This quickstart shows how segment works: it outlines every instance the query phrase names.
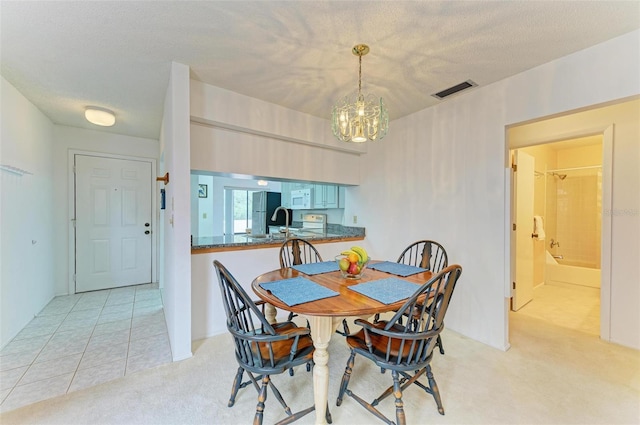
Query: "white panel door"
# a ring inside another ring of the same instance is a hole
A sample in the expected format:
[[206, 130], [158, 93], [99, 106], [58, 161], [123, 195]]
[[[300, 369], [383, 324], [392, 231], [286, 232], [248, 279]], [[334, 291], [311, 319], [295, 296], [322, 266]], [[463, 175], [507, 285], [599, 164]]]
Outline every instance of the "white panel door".
[[532, 237], [533, 229], [534, 193], [534, 168], [535, 160], [531, 155], [515, 150], [514, 156], [517, 167], [515, 174], [515, 193], [513, 197], [515, 204], [515, 221], [516, 225], [515, 236], [515, 267], [514, 280], [515, 284], [511, 307], [515, 312], [533, 299], [533, 274], [534, 270], [533, 253], [533, 241]]
[[82, 155], [75, 155], [75, 207], [76, 229], [75, 235], [76, 293], [146, 283], [151, 283], [152, 238], [151, 233], [152, 206], [151, 201], [152, 187], [151, 162], [138, 161]]

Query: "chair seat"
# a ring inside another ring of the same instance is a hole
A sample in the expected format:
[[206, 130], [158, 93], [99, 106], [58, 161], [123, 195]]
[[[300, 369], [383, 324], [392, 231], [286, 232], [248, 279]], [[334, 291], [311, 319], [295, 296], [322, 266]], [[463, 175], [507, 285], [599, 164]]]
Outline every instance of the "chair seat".
[[[267, 343], [259, 343], [259, 350], [262, 361], [259, 363], [268, 364], [270, 356], [269, 345], [271, 345], [271, 349], [273, 354], [275, 367], [285, 364], [291, 367], [291, 350], [295, 340], [294, 338], [278, 341], [274, 341]], [[314, 349], [312, 340], [310, 336], [301, 336], [297, 342], [297, 349], [293, 356], [295, 358], [293, 366], [305, 363], [312, 359]], [[284, 322], [272, 325], [278, 335], [283, 335], [307, 328], [298, 327], [294, 322]], [[257, 364], [258, 351], [254, 344], [252, 352]]]
[[[416, 350], [424, 350], [427, 348], [419, 340], [415, 345], [411, 339], [402, 340], [396, 335], [392, 338], [374, 333], [369, 332], [369, 336], [372, 344], [372, 353], [366, 345], [365, 334], [365, 330], [361, 329], [360, 331], [346, 338], [347, 344], [353, 349], [357, 350], [362, 354], [371, 358], [376, 357], [383, 360], [389, 354], [389, 358], [388, 363], [397, 364], [398, 357], [407, 358], [411, 352], [415, 354]], [[400, 334], [405, 330], [404, 326], [396, 323], [388, 330]], [[380, 321], [371, 325], [377, 329], [384, 329], [388, 322], [386, 321]]]

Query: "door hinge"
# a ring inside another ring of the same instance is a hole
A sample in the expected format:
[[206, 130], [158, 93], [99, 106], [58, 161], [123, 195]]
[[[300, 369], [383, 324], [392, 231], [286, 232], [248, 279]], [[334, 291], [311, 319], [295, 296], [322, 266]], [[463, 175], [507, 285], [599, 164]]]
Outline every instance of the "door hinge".
[[75, 275], [74, 273], [73, 278], [74, 284], [76, 281], [76, 273]]
[[516, 288], [516, 282], [514, 282], [516, 281], [512, 282], [512, 289], [515, 290]]
[[72, 224], [75, 229], [76, 227], [76, 219], [71, 219]]
[[512, 226], [512, 230], [515, 231], [516, 229], [516, 223], [513, 223]]
[[517, 164], [513, 163], [512, 166], [513, 171], [516, 172], [517, 172]]

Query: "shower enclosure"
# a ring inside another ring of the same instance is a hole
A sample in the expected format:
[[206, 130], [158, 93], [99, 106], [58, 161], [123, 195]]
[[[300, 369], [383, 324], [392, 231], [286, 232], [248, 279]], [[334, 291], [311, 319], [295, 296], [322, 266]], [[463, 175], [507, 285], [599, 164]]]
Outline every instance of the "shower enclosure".
[[547, 261], [547, 280], [590, 286], [600, 286], [602, 200], [602, 171], [601, 166], [584, 167], [549, 170], [546, 174], [546, 205]]

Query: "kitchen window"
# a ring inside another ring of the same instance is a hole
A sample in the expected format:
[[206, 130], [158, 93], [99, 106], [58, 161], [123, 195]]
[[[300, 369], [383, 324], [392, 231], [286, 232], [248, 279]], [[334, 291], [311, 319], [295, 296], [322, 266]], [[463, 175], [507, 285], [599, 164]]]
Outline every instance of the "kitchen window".
[[245, 233], [247, 229], [252, 227], [252, 195], [254, 191], [240, 188], [225, 188], [224, 228], [224, 234], [238, 234]]

